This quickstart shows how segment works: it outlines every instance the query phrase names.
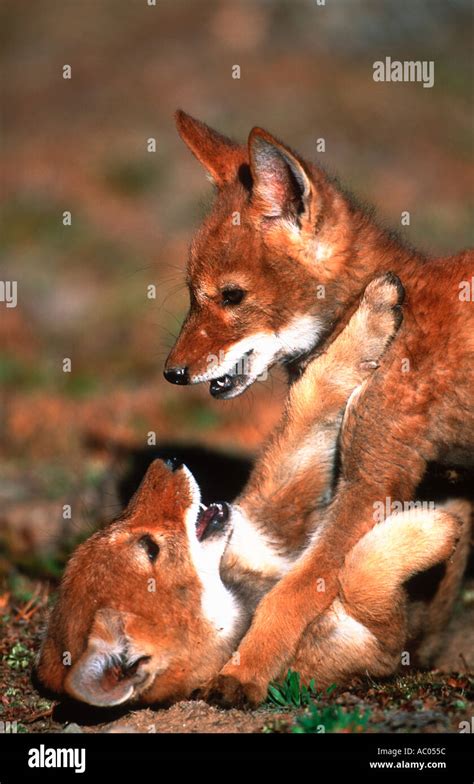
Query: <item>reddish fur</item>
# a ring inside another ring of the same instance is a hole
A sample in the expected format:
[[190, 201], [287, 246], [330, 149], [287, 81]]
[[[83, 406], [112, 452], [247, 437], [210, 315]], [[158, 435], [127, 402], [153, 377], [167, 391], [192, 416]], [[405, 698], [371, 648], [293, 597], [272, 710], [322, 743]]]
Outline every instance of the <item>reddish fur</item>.
[[364, 293], [362, 303], [342, 332], [325, 353], [311, 361], [302, 375], [291, 386], [282, 420], [266, 445], [238, 503], [250, 518], [262, 526], [283, 551], [293, 556], [307, 546], [309, 533], [316, 527], [324, 506], [329, 500], [328, 494], [333, 480], [336, 444], [344, 410], [351, 393], [369, 379], [376, 368], [384, 364], [383, 356], [400, 325], [400, 290], [384, 277], [372, 282]]
[[[250, 630], [239, 647], [240, 665], [227, 664], [217, 685], [224, 700], [231, 704], [242, 690], [252, 702], [264, 697], [268, 682], [288, 662], [305, 627], [330, 605], [337, 592], [337, 574], [347, 552], [374, 525], [373, 504], [389, 496], [402, 502], [411, 500], [430, 460], [471, 466], [474, 437], [474, 304], [459, 300], [460, 283], [474, 279], [473, 254], [466, 251], [445, 259], [427, 259], [376, 225], [368, 214], [352, 203], [320, 169], [299, 159], [291, 150], [260, 129], [254, 129], [249, 138], [247, 174], [240, 163], [233, 180], [228, 175], [236, 156], [234, 143], [226, 149], [220, 138], [217, 155], [227, 174], [212, 210], [192, 243], [188, 271], [192, 306], [167, 365], [187, 365], [191, 377], [204, 371], [209, 354], [217, 354], [242, 337], [261, 331], [280, 330], [295, 315], [314, 314], [321, 319], [328, 340], [333, 339], [353, 311], [368, 281], [390, 270], [399, 276], [406, 290], [405, 320], [383, 369], [365, 389], [345, 427], [342, 448], [342, 473], [337, 495], [327, 515], [325, 537], [261, 602]], [[208, 169], [215, 169], [214, 132], [180, 113], [177, 121], [182, 137]], [[219, 303], [219, 289], [231, 282], [249, 289], [240, 308], [226, 311]], [[295, 197], [294, 182], [283, 174], [274, 152], [278, 150], [307, 187], [304, 196]], [[315, 579], [324, 578], [327, 590], [318, 594], [314, 592]], [[316, 284], [325, 285], [325, 299], [315, 298]], [[232, 212], [240, 212], [241, 226], [232, 226]], [[330, 248], [328, 254], [318, 261], [316, 252]], [[411, 363], [409, 373], [401, 372], [406, 359]], [[305, 362], [298, 362], [298, 371], [304, 370]]]
[[[234, 638], [223, 638], [203, 616], [199, 578], [189, 556], [185, 516], [192, 499], [186, 473], [174, 472], [158, 461], [151, 465], [140, 488], [123, 516], [80, 546], [68, 565], [40, 656], [38, 670], [41, 681], [57, 692], [64, 692], [94, 704], [108, 704], [123, 697], [135, 675], [122, 670], [119, 661], [90, 682], [84, 674], [98, 644], [121, 650], [128, 647], [159, 662], [165, 657], [167, 667], [140, 693], [144, 703], [185, 697], [216, 673], [237, 641], [261, 595], [270, 589], [279, 576], [262, 561], [251, 571], [245, 562], [245, 554], [230, 542], [221, 565], [224, 578], [241, 594], [241, 619]], [[364, 539], [353, 549], [339, 575], [336, 605], [309, 625], [299, 641], [290, 665], [307, 681], [316, 676], [319, 687], [345, 682], [355, 674], [388, 675], [395, 671], [411, 637], [420, 653], [431, 656], [449, 617], [465, 565], [469, 534], [469, 504], [451, 504], [450, 514], [427, 513], [424, 518], [426, 529], [403, 518], [389, 527], [375, 545]], [[334, 455], [327, 457], [326, 446], [334, 447], [340, 427], [341, 412], [350, 394], [376, 371], [400, 323], [399, 291], [393, 280], [384, 278], [371, 283], [356, 314], [323, 356], [312, 361], [303, 376], [293, 385], [279, 432], [270, 439], [238, 504], [260, 530], [263, 538], [274, 542], [274, 549], [295, 559], [322, 517], [321, 510], [315, 514], [315, 499], [325, 496], [330, 487]], [[426, 607], [409, 603], [402, 585], [409, 576], [451, 556], [461, 522], [461, 538], [440, 587]], [[157, 565], [149, 564], [138, 544], [145, 533], [163, 547]], [[294, 454], [305, 437], [308, 442], [312, 472], [293, 463]], [[360, 624], [353, 639], [338, 619], [338, 614]], [[149, 577], [156, 579], [156, 591], [148, 591]], [[62, 659], [67, 650], [71, 656], [70, 667]], [[272, 493], [273, 506], [265, 499], [266, 491]], [[301, 487], [297, 508], [292, 504]]]
[[[117, 611], [124, 619], [123, 632], [147, 653], [171, 653], [174, 663], [160, 678], [146, 698], [149, 702], [188, 693], [215, 671], [231, 651], [208, 648], [204, 656], [200, 655], [201, 642], [211, 634], [208, 621], [202, 616], [200, 587], [189, 557], [184, 519], [184, 514], [190, 503], [187, 481], [181, 471], [172, 472], [164, 463], [155, 460], [123, 516], [95, 534], [78, 548], [68, 564], [38, 663], [38, 675], [45, 686], [58, 693], [71, 692], [68, 686], [70, 672], [86, 650], [91, 631], [100, 629], [100, 637], [107, 639], [108, 632], [100, 618], [100, 612]], [[159, 563], [155, 569], [136, 557], [136, 541], [145, 533], [151, 534], [162, 546]], [[150, 592], [147, 587], [150, 577], [156, 578], [156, 591]], [[71, 654], [70, 667], [63, 664], [64, 651]]]

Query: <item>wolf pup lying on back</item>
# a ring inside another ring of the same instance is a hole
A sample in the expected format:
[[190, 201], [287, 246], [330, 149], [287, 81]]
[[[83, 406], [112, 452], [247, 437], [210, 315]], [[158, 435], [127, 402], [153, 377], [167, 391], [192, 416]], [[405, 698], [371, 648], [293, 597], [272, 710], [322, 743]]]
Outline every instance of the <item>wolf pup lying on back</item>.
[[[330, 495], [338, 434], [348, 398], [364, 386], [377, 367], [400, 323], [399, 287], [390, 276], [370, 284], [355, 315], [325, 355], [310, 362], [306, 373], [292, 387], [283, 419], [254, 468], [249, 484], [230, 511], [227, 505], [202, 506], [196, 481], [185, 467], [175, 470], [155, 460], [124, 515], [79, 547], [68, 565], [39, 657], [38, 676], [48, 688], [100, 707], [136, 700], [147, 703], [183, 698], [206, 687], [238, 645], [262, 596], [287, 572], [316, 535], [314, 508], [323, 507]], [[306, 683], [316, 674], [318, 687], [343, 683], [356, 674], [389, 675], [397, 669], [404, 649], [420, 655], [434, 635], [439, 645], [464, 570], [470, 530], [470, 505], [459, 501], [437, 510], [420, 510], [392, 516], [369, 532], [350, 552], [340, 573], [338, 594], [328, 610], [305, 630], [290, 664]], [[408, 600], [403, 583], [414, 574], [442, 561], [446, 561], [446, 572], [429, 603], [420, 607]], [[296, 443], [306, 445], [299, 462], [294, 460]], [[277, 517], [269, 519], [269, 498]]]
[[[216, 184], [218, 198], [191, 245], [187, 276], [191, 308], [165, 366], [165, 378], [176, 384], [209, 383], [213, 396], [227, 399], [241, 393], [277, 361], [287, 366], [291, 376], [303, 373], [310, 357], [327, 345], [347, 322], [369, 280], [390, 270], [399, 276], [406, 291], [405, 319], [382, 369], [362, 391], [346, 422], [341, 443], [341, 468], [337, 492], [311, 549], [260, 603], [249, 631], [239, 647], [239, 664], [228, 662], [209, 694], [225, 704], [264, 699], [269, 681], [290, 661], [304, 628], [336, 599], [339, 569], [349, 551], [374, 524], [374, 506], [392, 499], [402, 504], [412, 500], [429, 462], [472, 467], [474, 438], [474, 264], [472, 253], [464, 252], [445, 259], [430, 259], [405, 246], [375, 224], [370, 216], [351, 201], [320, 168], [306, 162], [260, 127], [252, 130], [246, 147], [237, 144], [180, 111], [176, 113], [180, 135]], [[326, 590], [317, 592], [314, 587], [323, 581]]]

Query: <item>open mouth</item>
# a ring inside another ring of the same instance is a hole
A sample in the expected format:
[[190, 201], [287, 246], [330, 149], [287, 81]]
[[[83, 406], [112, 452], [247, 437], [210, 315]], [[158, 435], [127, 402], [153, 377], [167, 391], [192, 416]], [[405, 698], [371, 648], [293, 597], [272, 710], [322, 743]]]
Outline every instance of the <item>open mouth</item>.
[[215, 535], [222, 534], [226, 529], [229, 518], [229, 507], [227, 503], [215, 503], [211, 504], [207, 507], [201, 503], [199, 512], [196, 523], [196, 538], [201, 542]]
[[248, 363], [248, 359], [253, 352], [252, 348], [239, 360], [230, 372], [218, 378], [211, 380], [209, 389], [212, 396], [219, 399], [228, 399], [236, 396], [245, 390], [249, 383], [250, 379], [250, 375], [244, 371]]

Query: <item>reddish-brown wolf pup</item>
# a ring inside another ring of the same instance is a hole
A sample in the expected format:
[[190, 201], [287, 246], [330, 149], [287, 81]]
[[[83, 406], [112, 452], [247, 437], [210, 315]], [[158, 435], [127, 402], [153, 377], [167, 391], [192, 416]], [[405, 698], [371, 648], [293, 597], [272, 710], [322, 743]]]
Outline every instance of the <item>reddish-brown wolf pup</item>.
[[[411, 501], [430, 461], [450, 465], [473, 466], [474, 424], [474, 265], [472, 253], [466, 251], [444, 259], [428, 258], [403, 244], [380, 227], [317, 166], [308, 163], [260, 127], [252, 129], [246, 147], [237, 144], [180, 111], [176, 120], [181, 136], [215, 183], [218, 198], [191, 245], [187, 276], [191, 308], [164, 369], [167, 380], [179, 384], [209, 382], [212, 395], [225, 399], [240, 394], [276, 361], [287, 366], [291, 377], [303, 373], [310, 357], [325, 348], [347, 321], [370, 280], [391, 270], [399, 276], [406, 291], [405, 320], [386, 357], [383, 368], [362, 391], [344, 427], [337, 492], [325, 516], [322, 532], [306, 555], [262, 600], [236, 659], [225, 666], [208, 693], [223, 703], [258, 702], [265, 697], [268, 682], [288, 664], [305, 628], [336, 599], [339, 569], [351, 548], [375, 525], [374, 506]], [[314, 587], [323, 581], [326, 590], [317, 592]]]

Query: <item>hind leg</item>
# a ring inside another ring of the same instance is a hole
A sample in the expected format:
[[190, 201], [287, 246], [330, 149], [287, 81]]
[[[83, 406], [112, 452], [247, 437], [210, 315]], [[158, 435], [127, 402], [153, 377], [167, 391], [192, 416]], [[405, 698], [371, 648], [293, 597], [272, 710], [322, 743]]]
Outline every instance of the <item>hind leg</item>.
[[459, 594], [469, 555], [471, 543], [471, 528], [472, 504], [466, 500], [451, 500], [439, 507], [459, 519], [461, 525], [458, 543], [452, 556], [443, 563], [444, 572], [433, 593], [423, 601], [415, 599], [408, 604], [409, 637], [414, 641], [412, 645], [408, 645], [411, 655], [412, 665], [419, 667], [431, 667], [436, 656], [442, 649], [448, 624], [453, 612], [454, 605]]
[[425, 644], [439, 636], [449, 617], [465, 565], [470, 528], [470, 505], [466, 502], [455, 502], [443, 509], [409, 511], [389, 517], [364, 536], [348, 555], [339, 576], [340, 589], [338, 598], [321, 617], [310, 624], [302, 638], [290, 668], [300, 673], [305, 682], [315, 678], [318, 687], [323, 688], [332, 683], [342, 684], [355, 675], [387, 676], [393, 674], [401, 663], [401, 654], [408, 648], [410, 604], [404, 585], [408, 577], [447, 560], [449, 580], [444, 581], [444, 592], [440, 588], [433, 604], [426, 608], [423, 617], [424, 628], [431, 633]]
[[[310, 624], [302, 638], [289, 668], [299, 673], [303, 683], [309, 683], [313, 678], [318, 689], [323, 689], [333, 684], [342, 686], [355, 676], [369, 675], [373, 677], [386, 677], [395, 672], [400, 662], [400, 652], [404, 649], [407, 633], [404, 591], [400, 590], [396, 605], [393, 610], [387, 613], [384, 623], [368, 625], [351, 614], [351, 608], [338, 598], [326, 613], [319, 619]], [[280, 678], [285, 678], [286, 670], [280, 672]]]

